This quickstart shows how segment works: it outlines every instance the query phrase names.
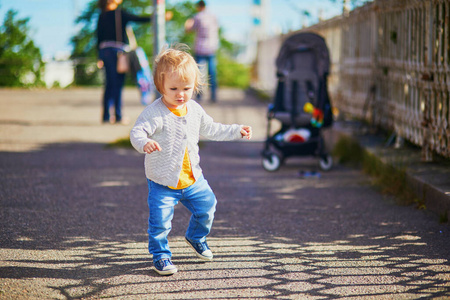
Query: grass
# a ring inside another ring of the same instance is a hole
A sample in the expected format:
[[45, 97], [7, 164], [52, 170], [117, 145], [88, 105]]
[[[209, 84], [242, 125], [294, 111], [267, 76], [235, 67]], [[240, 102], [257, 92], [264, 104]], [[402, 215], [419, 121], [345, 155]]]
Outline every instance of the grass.
[[255, 93], [257, 98], [261, 100], [264, 103], [271, 103], [273, 98], [273, 96], [266, 92], [258, 89], [249, 88], [248, 91], [251, 92]]
[[384, 163], [378, 158], [364, 149], [358, 142], [351, 138], [347, 137], [343, 137], [338, 141], [333, 150], [333, 155], [338, 158], [339, 162], [353, 167], [360, 168], [373, 179], [373, 184], [380, 189], [382, 193], [389, 194], [395, 196], [397, 205], [410, 205], [416, 202], [417, 208], [426, 209], [425, 204], [417, 198], [408, 185], [406, 179], [406, 168], [403, 162], [399, 161], [392, 161], [388, 163]]
[[132, 148], [132, 147], [129, 136], [125, 138], [121, 138], [117, 140], [107, 144], [106, 147], [109, 148]]

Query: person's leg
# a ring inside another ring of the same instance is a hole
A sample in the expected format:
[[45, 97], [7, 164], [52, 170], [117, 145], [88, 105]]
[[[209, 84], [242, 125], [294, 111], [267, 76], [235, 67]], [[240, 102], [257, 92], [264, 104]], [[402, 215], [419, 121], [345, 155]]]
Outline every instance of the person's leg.
[[177, 190], [172, 190], [167, 187], [160, 185], [148, 180], [148, 189], [149, 187], [148, 203], [149, 210], [148, 231], [149, 239], [148, 248], [151, 255], [152, 253], [154, 262], [164, 258], [171, 258], [172, 254], [170, 250], [167, 237], [171, 229], [171, 223], [174, 211], [174, 206], [178, 203], [178, 199], [181, 195], [181, 192]]
[[103, 100], [103, 111], [102, 118], [103, 122], [109, 122], [110, 118], [110, 114], [109, 110], [114, 98], [114, 88], [115, 84], [114, 83], [115, 79], [117, 55], [115, 49], [111, 48], [103, 48], [105, 49], [100, 49], [99, 53], [99, 57], [103, 62], [105, 73], [105, 78]]
[[120, 74], [116, 72], [116, 85], [114, 89], [114, 100], [115, 112], [116, 122], [120, 122], [122, 119], [122, 114], [121, 110], [122, 106], [122, 90], [124, 85], [125, 79], [125, 74]]
[[210, 55], [212, 56], [208, 56], [208, 68], [209, 80], [211, 92], [211, 101], [216, 102], [217, 100], [217, 87], [216, 68], [216, 56], [214, 55]]
[[182, 203], [192, 214], [186, 234], [186, 238], [192, 242], [202, 242], [206, 241], [206, 237], [210, 232], [213, 222], [216, 205], [217, 201], [215, 196], [207, 181], [202, 176], [191, 186], [183, 190], [183, 197], [181, 200]]

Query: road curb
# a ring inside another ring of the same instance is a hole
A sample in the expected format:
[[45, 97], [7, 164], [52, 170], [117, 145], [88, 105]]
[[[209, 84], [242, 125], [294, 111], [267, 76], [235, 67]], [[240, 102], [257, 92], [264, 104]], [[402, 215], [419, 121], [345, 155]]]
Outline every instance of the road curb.
[[437, 157], [433, 162], [421, 162], [421, 156], [420, 149], [404, 146], [398, 149], [391, 146], [386, 147], [384, 137], [363, 133], [363, 127], [361, 123], [345, 122], [336, 122], [332, 128], [324, 132], [325, 141], [329, 149], [334, 149], [338, 141], [343, 137], [348, 138], [357, 143], [368, 153], [377, 158], [380, 162], [386, 166], [390, 166], [400, 170], [392, 161], [402, 161], [401, 167], [405, 170], [406, 183], [420, 203], [424, 205], [428, 211], [435, 213], [439, 218], [440, 222], [447, 222], [450, 218], [450, 161]]

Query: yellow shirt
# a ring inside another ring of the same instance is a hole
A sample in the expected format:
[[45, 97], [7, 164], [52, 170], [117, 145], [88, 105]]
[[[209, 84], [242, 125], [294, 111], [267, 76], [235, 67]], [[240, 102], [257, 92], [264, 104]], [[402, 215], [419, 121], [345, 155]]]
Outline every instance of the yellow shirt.
[[[183, 189], [188, 187], [195, 183], [195, 179], [193, 175], [187, 147], [186, 146], [185, 153], [183, 160], [182, 168], [177, 186], [178, 187], [170, 187], [169, 185], [169, 188], [176, 189]], [[171, 112], [180, 117], [185, 116], [187, 113], [187, 107], [185, 106], [184, 108], [180, 109], [169, 109]]]

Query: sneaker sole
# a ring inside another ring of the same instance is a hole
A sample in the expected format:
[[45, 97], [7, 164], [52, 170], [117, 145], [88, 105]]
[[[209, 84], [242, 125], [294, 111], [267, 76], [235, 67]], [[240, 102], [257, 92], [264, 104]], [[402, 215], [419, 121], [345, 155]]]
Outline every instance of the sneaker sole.
[[177, 268], [163, 271], [161, 271], [155, 268], [154, 269], [158, 274], [163, 275], [172, 275], [176, 273], [177, 273], [178, 270], [176, 269]]
[[195, 248], [191, 245], [189, 241], [185, 239], [185, 242], [189, 245], [191, 249], [193, 249], [195, 253], [199, 258], [204, 260], [211, 261], [213, 260], [213, 256], [210, 257], [204, 256], [198, 253]]

